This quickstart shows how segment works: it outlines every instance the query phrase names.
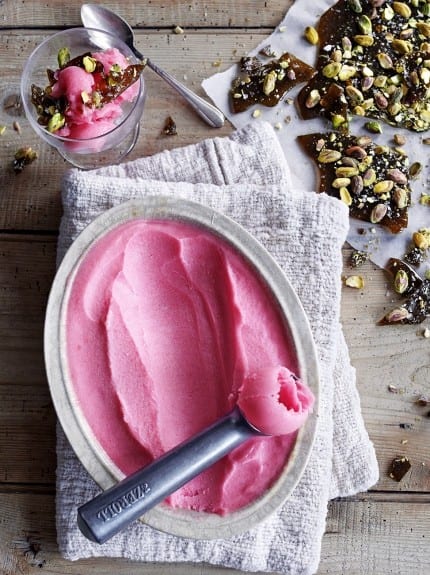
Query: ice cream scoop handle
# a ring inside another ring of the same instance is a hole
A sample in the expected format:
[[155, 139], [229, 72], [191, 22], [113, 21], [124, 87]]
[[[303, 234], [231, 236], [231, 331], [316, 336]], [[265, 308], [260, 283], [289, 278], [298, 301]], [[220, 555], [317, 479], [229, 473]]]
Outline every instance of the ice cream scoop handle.
[[194, 477], [217, 461], [247, 439], [258, 434], [247, 422], [237, 408], [229, 414], [202, 432], [167, 453], [144, 468], [127, 477], [116, 485], [100, 494], [78, 509], [78, 525], [83, 534], [92, 541], [102, 544], [116, 534]]

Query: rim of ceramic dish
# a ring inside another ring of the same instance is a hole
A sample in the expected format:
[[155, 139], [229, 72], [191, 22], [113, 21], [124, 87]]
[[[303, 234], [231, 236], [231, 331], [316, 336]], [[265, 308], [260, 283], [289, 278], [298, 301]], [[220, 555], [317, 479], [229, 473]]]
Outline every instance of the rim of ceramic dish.
[[113, 485], [124, 476], [101, 447], [81, 411], [68, 376], [65, 340], [65, 318], [69, 294], [77, 269], [95, 242], [117, 226], [134, 219], [178, 220], [201, 226], [228, 242], [245, 258], [266, 284], [279, 308], [295, 352], [300, 377], [312, 390], [315, 396], [314, 409], [298, 433], [294, 448], [280, 476], [264, 494], [247, 506], [224, 516], [187, 510], [173, 509], [162, 503], [147, 512], [140, 520], [157, 529], [174, 535], [199, 539], [214, 539], [234, 536], [247, 531], [271, 515], [289, 497], [305, 470], [312, 448], [317, 426], [319, 407], [319, 381], [317, 355], [309, 323], [300, 301], [288, 279], [274, 259], [260, 243], [241, 226], [230, 218], [213, 209], [193, 201], [163, 196], [149, 196], [145, 199], [131, 200], [110, 209], [98, 217], [83, 230], [70, 247], [57, 271], [49, 297], [45, 321], [44, 348], [46, 369], [52, 399], [61, 425], [73, 449], [83, 465], [103, 490]]

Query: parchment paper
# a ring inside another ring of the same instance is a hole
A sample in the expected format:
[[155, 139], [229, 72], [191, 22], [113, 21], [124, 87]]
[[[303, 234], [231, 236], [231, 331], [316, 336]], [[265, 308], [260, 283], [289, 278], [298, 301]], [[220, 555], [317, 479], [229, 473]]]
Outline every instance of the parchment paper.
[[[272, 109], [257, 104], [243, 113], [233, 114], [230, 107], [229, 92], [233, 80], [238, 74], [240, 68], [236, 65], [203, 81], [202, 86], [207, 93], [235, 127], [240, 128], [251, 122], [259, 122], [251, 115], [257, 107], [261, 112], [260, 118], [277, 127], [278, 136], [291, 170], [294, 187], [308, 191], [318, 190], [317, 169], [313, 162], [302, 152], [296, 139], [298, 135], [331, 130], [330, 122], [322, 118], [304, 120], [300, 118], [294, 102], [295, 97], [303, 85], [297, 87], [286, 95], [280, 103]], [[348, 241], [355, 248], [368, 252], [371, 260], [382, 268], [390, 257], [402, 258], [411, 245], [411, 236], [418, 228], [430, 226], [430, 207], [421, 205], [418, 201], [422, 193], [429, 193], [430, 183], [429, 158], [430, 147], [422, 143], [423, 138], [429, 137], [429, 132], [417, 133], [383, 124], [383, 134], [372, 134], [373, 140], [379, 144], [393, 145], [393, 134], [402, 133], [407, 137], [407, 143], [403, 147], [408, 153], [411, 164], [417, 161], [422, 163], [423, 169], [420, 175], [411, 182], [412, 198], [412, 206], [409, 211], [409, 226], [399, 234], [393, 234], [381, 227], [351, 218]], [[269, 44], [278, 57], [285, 52], [289, 52], [309, 64], [315, 66], [318, 53], [318, 48], [309, 44], [302, 36], [306, 26], [316, 26], [321, 15], [334, 4], [333, 0], [297, 0], [271, 35], [261, 42], [249, 55], [257, 55], [262, 48]], [[350, 125], [351, 134], [369, 134], [364, 127], [365, 118], [355, 118]], [[421, 267], [421, 271], [430, 267], [430, 262], [426, 261]], [[288, 124], [286, 118], [290, 119]]]

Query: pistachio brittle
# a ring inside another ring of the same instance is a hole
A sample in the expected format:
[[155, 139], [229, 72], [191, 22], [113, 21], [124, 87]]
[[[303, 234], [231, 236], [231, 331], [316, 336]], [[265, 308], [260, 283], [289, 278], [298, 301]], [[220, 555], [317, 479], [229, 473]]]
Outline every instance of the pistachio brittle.
[[394, 291], [407, 299], [404, 302], [391, 310], [379, 321], [379, 325], [400, 324], [419, 324], [430, 315], [430, 280], [421, 278], [413, 268], [407, 263], [395, 258], [391, 258], [388, 263], [387, 268], [393, 279], [393, 285]]
[[399, 2], [387, 0], [339, 0], [335, 5], [323, 14], [316, 29], [319, 40], [319, 51], [316, 74], [301, 91], [298, 97], [300, 112], [305, 119], [321, 116], [331, 119], [338, 127], [342, 123], [347, 127], [349, 115], [366, 116], [415, 131], [424, 131], [430, 128], [430, 3], [426, 0]]
[[398, 456], [393, 459], [390, 466], [388, 474], [390, 475], [388, 476], [399, 483], [411, 468], [411, 464], [407, 456]]
[[13, 168], [15, 173], [17, 174], [21, 173], [26, 166], [34, 162], [38, 157], [38, 153], [30, 147], [24, 147], [19, 149], [14, 153]]
[[349, 206], [350, 216], [386, 227], [393, 233], [397, 233], [407, 227], [410, 198], [408, 167], [408, 157], [402, 152], [392, 147], [375, 145], [370, 136], [355, 136], [337, 132], [317, 133], [297, 137], [304, 151], [317, 163], [320, 177], [319, 191], [341, 199]]
[[289, 53], [285, 53], [279, 59], [275, 59], [267, 63], [262, 63], [257, 57], [245, 57], [240, 60], [240, 74], [232, 83], [231, 93], [232, 110], [236, 113], [245, 111], [254, 104], [259, 104], [269, 107], [277, 105], [284, 95], [295, 86], [308, 81], [314, 73], [314, 69]]

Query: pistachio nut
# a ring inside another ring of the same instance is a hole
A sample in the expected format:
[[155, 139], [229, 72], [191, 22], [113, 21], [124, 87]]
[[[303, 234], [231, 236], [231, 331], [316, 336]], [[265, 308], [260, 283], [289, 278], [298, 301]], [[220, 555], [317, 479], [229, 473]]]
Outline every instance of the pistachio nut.
[[344, 281], [345, 285], [349, 287], [357, 289], [361, 289], [364, 288], [365, 283], [363, 277], [359, 275], [353, 275], [345, 278]]
[[339, 62], [330, 62], [325, 66], [323, 67], [322, 72], [323, 76], [327, 78], [335, 78], [339, 73], [343, 65]]
[[382, 133], [382, 127], [380, 123], [376, 121], [371, 121], [373, 120], [366, 122], [365, 126], [367, 130], [368, 130], [373, 133]]
[[372, 139], [370, 136], [365, 135], [363, 136], [359, 136], [356, 141], [356, 143], [359, 147], [364, 148], [366, 148], [371, 145], [373, 140]]
[[351, 182], [350, 178], [344, 177], [338, 177], [333, 180], [331, 184], [332, 187], [339, 190], [344, 187], [348, 187]]
[[356, 175], [351, 178], [351, 183], [349, 187], [350, 191], [355, 195], [359, 195], [363, 190], [364, 186], [363, 183], [363, 179], [361, 175]]
[[319, 36], [317, 30], [312, 26], [307, 26], [304, 31], [304, 35], [306, 39], [310, 44], [314, 45], [318, 44], [319, 40]]
[[323, 163], [333, 163], [339, 160], [342, 156], [341, 152], [331, 149], [325, 148], [319, 153], [318, 158], [318, 162]]
[[406, 292], [408, 288], [409, 284], [409, 279], [408, 275], [406, 271], [402, 269], [398, 269], [395, 275], [394, 281], [393, 283], [394, 289], [397, 293], [402, 294]]
[[412, 14], [411, 8], [406, 3], [402, 2], [395, 1], [392, 3], [392, 7], [395, 13], [396, 13], [404, 18], [408, 19], [411, 18]]
[[374, 184], [373, 189], [374, 193], [379, 195], [388, 193], [392, 190], [394, 186], [394, 182], [391, 180], [382, 180]]
[[58, 52], [57, 59], [59, 67], [62, 68], [69, 62], [70, 58], [70, 52], [68, 48], [66, 47], [62, 47]]
[[386, 322], [390, 323], [394, 323], [403, 321], [408, 319], [410, 315], [408, 310], [404, 307], [400, 307], [392, 310], [386, 314], [384, 318]]
[[373, 208], [370, 215], [370, 222], [373, 223], [377, 223], [381, 222], [386, 215], [388, 210], [388, 206], [385, 204], [377, 203]]
[[412, 52], [413, 48], [412, 44], [409, 41], [401, 39], [394, 39], [392, 42], [392, 47], [397, 53], [402, 54], [407, 54], [411, 52]]
[[263, 91], [266, 96], [269, 96], [275, 89], [277, 79], [277, 75], [276, 71], [272, 70], [264, 77], [263, 86]]
[[357, 103], [361, 103], [364, 99], [363, 93], [359, 90], [359, 89], [352, 85], [347, 85], [345, 89], [345, 92], [352, 102]]
[[400, 169], [396, 168], [392, 168], [387, 171], [386, 176], [388, 179], [393, 181], [394, 183], [402, 185], [406, 185], [408, 181], [407, 177]]
[[362, 91], [367, 91], [373, 86], [374, 82], [374, 78], [370, 76], [366, 76], [362, 79], [361, 84]]
[[339, 192], [340, 198], [344, 204], [345, 203], [348, 207], [349, 206], [352, 204], [352, 198], [350, 193], [347, 187], [340, 187]]
[[49, 132], [53, 133], [57, 131], [62, 128], [65, 124], [65, 119], [64, 115], [59, 112], [56, 112], [49, 120], [47, 127], [47, 128]]
[[373, 185], [373, 184], [376, 180], [376, 173], [374, 169], [372, 168], [368, 168], [363, 174], [362, 178], [363, 180], [363, 185], [366, 187]]
[[388, 54], [381, 52], [376, 55], [378, 61], [380, 66], [384, 69], [392, 69], [393, 67], [393, 62], [391, 58]]
[[419, 162], [415, 162], [410, 166], [409, 171], [409, 175], [411, 178], [415, 178], [421, 173], [422, 169], [422, 164]]
[[350, 178], [359, 174], [358, 166], [347, 166], [343, 165], [336, 168], [336, 176], [339, 178]]
[[428, 250], [430, 247], [430, 237], [424, 233], [421, 229], [420, 231], [416, 232], [413, 233], [412, 238], [414, 245], [418, 248], [422, 250]]
[[408, 192], [404, 188], [396, 187], [395, 187], [392, 193], [392, 195], [395, 205], [396, 203], [397, 208], [402, 209], [406, 208], [408, 206], [409, 202]]
[[84, 68], [87, 73], [92, 73], [95, 71], [97, 62], [95, 59], [90, 56], [84, 56], [83, 60], [82, 61]]
[[321, 98], [320, 92], [316, 89], [313, 89], [309, 94], [306, 99], [306, 100], [305, 104], [308, 109], [310, 109], [314, 107], [320, 102]]
[[370, 36], [370, 34], [356, 34], [354, 37], [354, 42], [360, 46], [373, 46], [374, 40], [373, 36]]
[[356, 75], [357, 70], [354, 66], [348, 65], [347, 66], [346, 64], [341, 66], [341, 68], [338, 73], [339, 80], [344, 81], [348, 80], [352, 78]]
[[358, 18], [358, 25], [361, 31], [364, 35], [371, 35], [372, 33], [372, 21], [367, 15], [363, 14]]
[[350, 156], [359, 160], [363, 160], [367, 155], [367, 153], [365, 149], [361, 146], [357, 145], [353, 146], [351, 146], [346, 149], [345, 152], [348, 156]]
[[356, 13], [362, 13], [363, 8], [362, 7], [360, 0], [348, 0], [348, 4], [351, 9]]

